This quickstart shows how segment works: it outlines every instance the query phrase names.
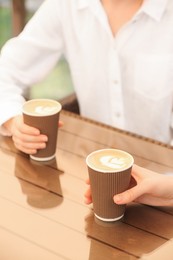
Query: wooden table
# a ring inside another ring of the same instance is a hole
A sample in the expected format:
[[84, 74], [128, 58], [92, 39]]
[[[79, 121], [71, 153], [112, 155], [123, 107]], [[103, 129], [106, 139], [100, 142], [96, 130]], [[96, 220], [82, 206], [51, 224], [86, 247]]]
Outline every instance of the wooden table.
[[0, 260], [29, 260], [33, 259], [52, 260], [59, 259], [88, 260], [106, 260], [117, 259], [124, 260], [144, 259], [171, 260], [173, 255], [173, 208], [151, 207], [133, 203], [127, 206], [126, 214], [122, 220], [107, 224], [96, 220], [93, 214], [92, 205], [88, 206], [84, 204], [84, 192], [86, 188], [85, 180], [88, 175], [85, 160], [86, 155], [93, 150], [108, 147], [123, 149], [132, 153], [137, 164], [161, 173], [173, 171], [173, 148], [162, 145], [113, 128], [84, 119], [76, 115], [65, 112], [61, 112], [61, 118], [64, 122], [64, 127], [59, 130], [56, 159], [48, 163], [38, 163], [30, 161], [28, 156], [17, 151], [14, 147], [10, 137], [0, 137], [0, 205], [1, 209], [0, 220]]

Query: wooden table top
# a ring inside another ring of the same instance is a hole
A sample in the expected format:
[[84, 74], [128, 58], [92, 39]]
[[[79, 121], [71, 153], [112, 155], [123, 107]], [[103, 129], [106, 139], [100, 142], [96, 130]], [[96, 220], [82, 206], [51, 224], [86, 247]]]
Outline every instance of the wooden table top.
[[47, 163], [39, 163], [31, 161], [28, 156], [17, 151], [9, 137], [0, 137], [0, 205], [1, 209], [0, 220], [0, 259], [5, 260], [49, 260], [61, 259], [80, 260], [105, 260], [118, 259], [122, 260], [147, 259], [157, 259], [171, 260], [173, 256], [173, 208], [153, 207], [133, 203], [128, 205], [124, 218], [119, 221], [109, 224], [96, 220], [93, 214], [92, 205], [84, 205], [84, 193], [86, 189], [85, 181], [88, 176], [85, 160], [87, 154], [96, 149], [111, 147], [126, 150], [134, 156], [135, 163], [163, 174], [167, 172], [173, 172], [173, 149], [167, 146], [100, 124], [63, 111], [60, 118], [64, 123], [63, 127], [59, 129], [57, 147], [56, 159]]

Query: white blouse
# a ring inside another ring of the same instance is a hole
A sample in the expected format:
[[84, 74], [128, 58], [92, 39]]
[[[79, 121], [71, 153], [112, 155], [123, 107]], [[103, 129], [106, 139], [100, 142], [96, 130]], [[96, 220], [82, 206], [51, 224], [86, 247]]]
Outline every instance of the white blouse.
[[145, 0], [140, 10], [127, 24], [122, 27], [115, 37], [113, 36], [104, 10], [99, 0], [46, 0], [27, 25], [22, 33], [17, 37], [8, 41], [2, 50], [0, 61], [0, 124], [21, 112], [21, 107], [23, 102], [22, 91], [27, 87], [41, 80], [55, 65], [63, 54], [69, 63], [74, 86], [79, 102], [81, 114], [87, 117], [116, 127], [170, 144], [173, 138], [172, 128], [173, 84], [173, 0]]

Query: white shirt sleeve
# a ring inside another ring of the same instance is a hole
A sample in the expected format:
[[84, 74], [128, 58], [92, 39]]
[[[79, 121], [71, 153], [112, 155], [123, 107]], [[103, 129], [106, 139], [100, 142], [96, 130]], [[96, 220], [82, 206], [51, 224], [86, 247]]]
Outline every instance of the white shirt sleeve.
[[[54, 66], [63, 53], [63, 39], [61, 33], [61, 28], [58, 16], [61, 12], [56, 0], [47, 0], [42, 5], [29, 22], [23, 31], [19, 36], [8, 41], [2, 49], [0, 59], [0, 126], [9, 119], [21, 113], [21, 108], [24, 101], [22, 94], [25, 89], [35, 83], [43, 79]], [[3, 128], [1, 126], [1, 134], [6, 134]]]

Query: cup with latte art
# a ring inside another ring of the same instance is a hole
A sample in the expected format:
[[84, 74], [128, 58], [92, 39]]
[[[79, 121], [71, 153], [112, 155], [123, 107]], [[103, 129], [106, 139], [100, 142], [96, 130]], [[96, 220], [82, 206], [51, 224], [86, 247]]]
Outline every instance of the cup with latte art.
[[61, 104], [58, 102], [54, 100], [50, 99], [33, 99], [24, 103], [23, 108], [23, 114], [24, 122], [28, 125], [32, 126], [40, 130], [40, 133], [48, 136], [48, 141], [45, 149], [42, 149], [38, 150], [36, 154], [32, 155], [30, 155], [31, 159], [38, 161], [47, 161], [52, 159], [55, 157], [57, 140], [58, 131], [58, 127], [59, 117], [61, 109]]
[[124, 151], [116, 149], [104, 149], [100, 150], [97, 150], [89, 154], [86, 159], [86, 164], [87, 164], [90, 181], [91, 188], [92, 192], [92, 197], [94, 213], [97, 218], [103, 221], [115, 221], [120, 219], [124, 216], [125, 210], [125, 205], [116, 205], [113, 200], [113, 196], [126, 190], [129, 186], [131, 175], [131, 171], [134, 161], [133, 157], [128, 153]]

